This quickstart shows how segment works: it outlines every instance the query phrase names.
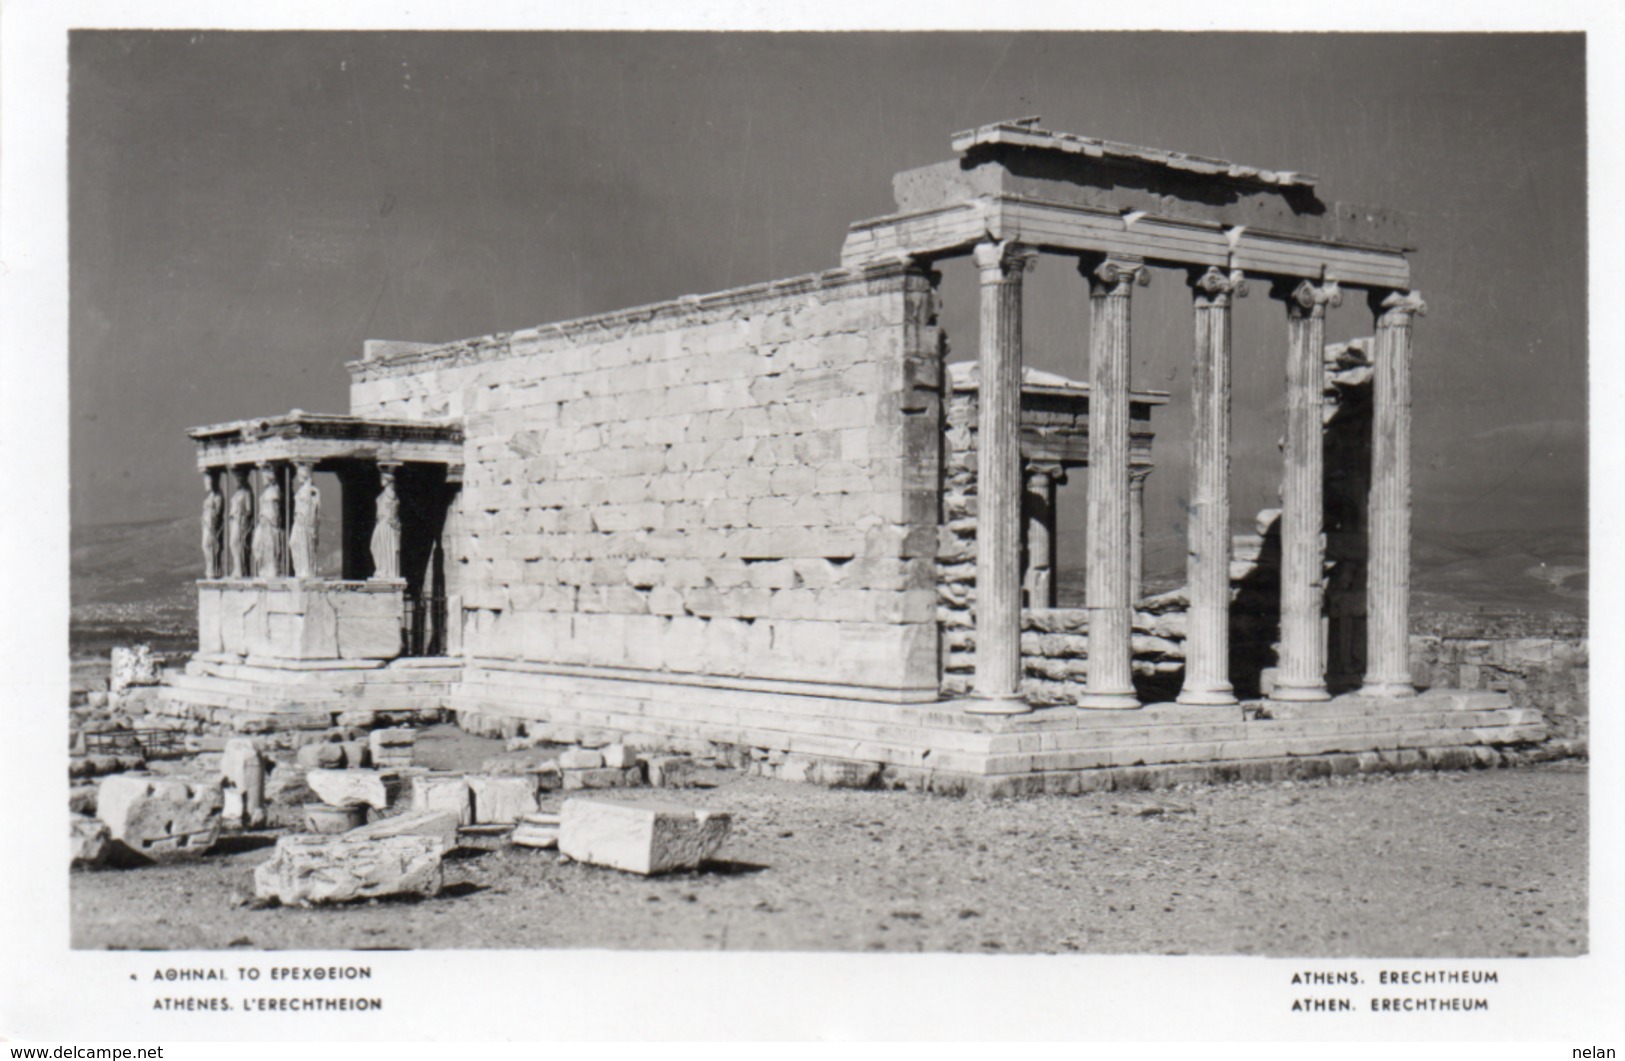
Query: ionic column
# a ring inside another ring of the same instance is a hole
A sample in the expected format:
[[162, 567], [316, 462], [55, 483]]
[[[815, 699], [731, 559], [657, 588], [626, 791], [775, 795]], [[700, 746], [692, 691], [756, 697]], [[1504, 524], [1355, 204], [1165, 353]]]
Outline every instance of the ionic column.
[[1058, 465], [1036, 463], [1027, 465], [1025, 500], [1027, 516], [1027, 569], [1023, 582], [1029, 608], [1052, 608], [1055, 600], [1054, 571], [1055, 544], [1054, 532], [1056, 480], [1060, 470]]
[[1130, 298], [1133, 287], [1149, 284], [1149, 271], [1138, 261], [1085, 259], [1080, 265], [1090, 284], [1091, 316], [1089, 453], [1089, 489], [1087, 507], [1087, 538], [1088, 682], [1078, 706], [1090, 708], [1134, 708], [1140, 706], [1132, 682], [1132, 627], [1129, 471]]
[[1408, 637], [1410, 530], [1411, 327], [1414, 316], [1425, 313], [1425, 305], [1417, 292], [1391, 292], [1379, 302], [1380, 292], [1372, 295], [1376, 317], [1373, 390], [1374, 413], [1371, 482], [1369, 498], [1367, 668], [1361, 693], [1370, 696], [1397, 697], [1414, 695], [1409, 666]]
[[1289, 347], [1287, 369], [1287, 415], [1282, 503], [1281, 627], [1279, 667], [1272, 698], [1285, 701], [1309, 701], [1329, 699], [1325, 678], [1325, 649], [1322, 629], [1323, 581], [1323, 393], [1324, 321], [1326, 306], [1341, 303], [1341, 294], [1332, 280], [1319, 287], [1305, 280], [1294, 288], [1287, 300], [1289, 319]]
[[1237, 703], [1229, 677], [1230, 577], [1230, 500], [1228, 487], [1231, 397], [1231, 299], [1245, 295], [1248, 287], [1240, 270], [1227, 273], [1212, 266], [1193, 280], [1195, 315], [1193, 375], [1192, 473], [1188, 528], [1187, 576], [1190, 598], [1184, 683], [1177, 702], [1200, 705], [1225, 705]]
[[1131, 466], [1129, 470], [1129, 564], [1130, 586], [1129, 596], [1131, 603], [1140, 601], [1143, 591], [1144, 561], [1144, 494], [1146, 481], [1153, 469], [1148, 466]]
[[1009, 242], [978, 243], [974, 253], [980, 280], [980, 377], [978, 401], [977, 560], [975, 619], [975, 681], [973, 695], [965, 710], [974, 713], [1009, 714], [1032, 710], [1021, 697], [1021, 524], [1022, 472], [1019, 448], [1022, 353], [1022, 275], [1031, 258], [1030, 250]]

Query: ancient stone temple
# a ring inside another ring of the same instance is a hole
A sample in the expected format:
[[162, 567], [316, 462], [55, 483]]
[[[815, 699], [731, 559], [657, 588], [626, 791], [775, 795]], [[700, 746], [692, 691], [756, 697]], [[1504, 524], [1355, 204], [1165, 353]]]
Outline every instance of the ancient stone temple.
[[[1477, 746], [1540, 739], [1539, 718], [1492, 693], [1413, 688], [1408, 663], [1411, 324], [1420, 313], [1400, 224], [1381, 210], [1320, 201], [1315, 178], [1042, 130], [1026, 119], [955, 135], [953, 160], [896, 175], [897, 214], [853, 224], [836, 270], [456, 343], [370, 342], [352, 372], [349, 416], [290, 414], [193, 430], [206, 483], [199, 654], [167, 692], [174, 709], [275, 726], [339, 711], [452, 710], [700, 739], [879, 767], [885, 780], [945, 789], [1072, 791], [1172, 763], [1178, 776], [1279, 776], [1430, 761], [1468, 765]], [[1231, 304], [1248, 293], [1280, 303], [1279, 357], [1287, 399], [1280, 507], [1245, 537], [1231, 534]], [[1183, 270], [1190, 287], [1192, 437], [1156, 441], [1154, 415], [1170, 396], [1133, 386], [1129, 306], [1151, 266]], [[1092, 316], [1084, 382], [1023, 368], [1022, 281], [1028, 261], [1041, 253], [1073, 260]], [[1186, 588], [1143, 597], [1142, 495], [1155, 443], [1191, 447]], [[970, 256], [981, 282], [978, 360], [947, 370], [936, 310], [936, 262]], [[342, 496], [342, 570], [317, 576], [312, 473], [333, 472]], [[1085, 606], [1055, 608], [1055, 540], [1062, 531], [1087, 543]], [[1326, 307], [1361, 297], [1372, 309], [1373, 339], [1329, 348], [1323, 335]], [[1084, 526], [1057, 529], [1055, 487], [1068, 475], [1088, 481]]]

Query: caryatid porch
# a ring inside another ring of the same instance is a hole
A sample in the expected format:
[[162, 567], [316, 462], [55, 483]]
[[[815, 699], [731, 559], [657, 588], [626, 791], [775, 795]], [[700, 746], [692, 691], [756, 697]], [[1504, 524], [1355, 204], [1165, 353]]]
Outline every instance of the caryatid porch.
[[[381, 663], [404, 656], [440, 656], [454, 652], [455, 625], [446, 622], [446, 603], [456, 567], [445, 563], [447, 524], [453, 522], [462, 460], [462, 430], [457, 426], [313, 414], [297, 410], [288, 414], [191, 429], [206, 490], [200, 527], [205, 576], [199, 583], [199, 656], [204, 660], [252, 660], [262, 664]], [[336, 570], [324, 571], [320, 490], [314, 476], [332, 472], [341, 492], [341, 529]]]
[[958, 159], [898, 174], [893, 182], [900, 213], [851, 226], [841, 262], [850, 267], [903, 257], [928, 265], [943, 258], [972, 254], [981, 283], [979, 498], [975, 691], [962, 707], [977, 715], [1030, 712], [1020, 692], [1022, 466], [1018, 437], [1022, 362], [1022, 275], [1035, 253], [1074, 256], [1090, 297], [1090, 450], [1087, 542], [1088, 684], [1079, 706], [1104, 709], [1140, 707], [1132, 680], [1132, 606], [1136, 590], [1130, 450], [1130, 300], [1150, 280], [1148, 264], [1186, 269], [1193, 299], [1193, 450], [1187, 579], [1191, 598], [1183, 704], [1220, 706], [1237, 703], [1229, 676], [1229, 565], [1230, 308], [1253, 282], [1284, 303], [1286, 326], [1282, 344], [1288, 408], [1283, 471], [1281, 634], [1274, 700], [1327, 700], [1323, 608], [1321, 388], [1325, 311], [1349, 290], [1364, 291], [1376, 315], [1376, 436], [1371, 482], [1365, 695], [1383, 698], [1413, 695], [1408, 673], [1410, 322], [1424, 307], [1410, 285], [1404, 233], [1384, 210], [1318, 201], [1313, 177], [1041, 130], [1028, 119], [982, 127], [953, 137]]

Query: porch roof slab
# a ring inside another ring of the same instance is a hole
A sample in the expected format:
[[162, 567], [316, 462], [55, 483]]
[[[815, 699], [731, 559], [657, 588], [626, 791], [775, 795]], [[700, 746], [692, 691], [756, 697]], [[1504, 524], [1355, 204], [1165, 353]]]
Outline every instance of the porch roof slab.
[[199, 470], [264, 461], [306, 460], [318, 463], [349, 460], [424, 463], [458, 466], [463, 462], [463, 430], [459, 423], [373, 419], [342, 415], [311, 413], [295, 409], [286, 414], [234, 421], [192, 428], [187, 432], [197, 445], [197, 463]]

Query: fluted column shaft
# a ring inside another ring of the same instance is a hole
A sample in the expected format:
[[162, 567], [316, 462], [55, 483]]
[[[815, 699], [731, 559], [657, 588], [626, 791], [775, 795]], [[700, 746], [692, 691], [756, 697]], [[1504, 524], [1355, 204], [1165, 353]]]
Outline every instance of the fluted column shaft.
[[1087, 509], [1086, 605], [1088, 616], [1088, 682], [1079, 706], [1095, 708], [1132, 708], [1140, 706], [1132, 682], [1132, 644], [1131, 557], [1129, 477], [1130, 301], [1133, 287], [1149, 283], [1149, 274], [1142, 263], [1111, 259], [1100, 261], [1086, 259], [1080, 266], [1090, 282], [1091, 317], [1089, 453], [1089, 487]]
[[1323, 459], [1324, 321], [1326, 306], [1341, 303], [1341, 295], [1333, 281], [1320, 287], [1303, 280], [1288, 297], [1289, 343], [1287, 370], [1287, 415], [1282, 503], [1281, 624], [1279, 667], [1272, 698], [1280, 700], [1322, 700], [1330, 698], [1325, 679], [1325, 648], [1322, 630], [1323, 580]]
[[1231, 299], [1245, 294], [1248, 286], [1239, 270], [1227, 273], [1211, 267], [1193, 281], [1195, 314], [1193, 374], [1192, 476], [1188, 523], [1187, 577], [1190, 597], [1184, 684], [1177, 701], [1188, 704], [1225, 705], [1236, 703], [1229, 675], [1230, 586], [1229, 569], [1231, 555], [1229, 473], [1231, 382]]
[[1410, 374], [1411, 328], [1414, 316], [1425, 312], [1425, 306], [1417, 292], [1391, 292], [1377, 304], [1373, 389], [1372, 471], [1369, 499], [1367, 668], [1362, 694], [1392, 697], [1414, 695], [1409, 666], [1410, 470], [1411, 400]]
[[1139, 601], [1143, 594], [1144, 558], [1144, 494], [1146, 481], [1152, 469], [1148, 467], [1131, 467], [1129, 475], [1130, 506], [1129, 511], [1129, 577], [1130, 581], [1129, 596], [1131, 603]]
[[980, 378], [978, 399], [977, 560], [975, 619], [975, 679], [973, 697], [966, 709], [974, 713], [1019, 713], [1032, 710], [1021, 698], [1021, 506], [1023, 487], [1019, 445], [1022, 356], [1022, 275], [1031, 256], [1023, 247], [1005, 242], [985, 242], [974, 249], [980, 282]]

